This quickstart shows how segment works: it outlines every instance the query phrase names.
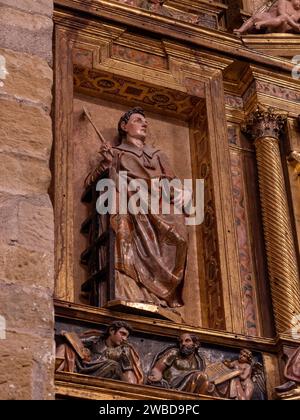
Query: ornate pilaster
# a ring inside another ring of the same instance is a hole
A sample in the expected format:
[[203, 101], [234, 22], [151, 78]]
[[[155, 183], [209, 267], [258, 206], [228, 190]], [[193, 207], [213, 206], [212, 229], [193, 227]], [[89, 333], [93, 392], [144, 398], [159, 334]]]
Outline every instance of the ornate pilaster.
[[300, 314], [300, 295], [299, 274], [296, 255], [291, 226], [279, 145], [279, 136], [284, 126], [286, 118], [270, 108], [266, 109], [259, 107], [251, 114], [244, 128], [245, 133], [253, 139], [255, 145], [259, 180], [260, 196], [263, 218], [263, 223], [269, 274], [276, 327], [278, 333], [288, 332], [296, 321], [294, 316]]

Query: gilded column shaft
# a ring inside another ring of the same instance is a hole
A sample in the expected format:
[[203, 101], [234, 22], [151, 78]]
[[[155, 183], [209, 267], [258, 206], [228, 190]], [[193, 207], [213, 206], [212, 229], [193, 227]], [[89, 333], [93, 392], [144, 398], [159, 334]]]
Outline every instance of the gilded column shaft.
[[260, 196], [263, 216], [264, 233], [265, 239], [272, 296], [277, 332], [283, 332], [289, 329], [292, 324], [293, 316], [300, 313], [299, 275], [290, 221], [281, 161], [278, 140], [271, 137], [258, 138], [255, 142], [259, 179]]
[[259, 181], [260, 197], [262, 210], [264, 233], [272, 298], [277, 333], [288, 332], [296, 321], [294, 316], [300, 314], [300, 295], [299, 274], [291, 224], [282, 165], [279, 146], [279, 133], [284, 121], [282, 117], [274, 114], [270, 111], [257, 110], [251, 117], [251, 123], [247, 128], [248, 133], [251, 126], [256, 152]]

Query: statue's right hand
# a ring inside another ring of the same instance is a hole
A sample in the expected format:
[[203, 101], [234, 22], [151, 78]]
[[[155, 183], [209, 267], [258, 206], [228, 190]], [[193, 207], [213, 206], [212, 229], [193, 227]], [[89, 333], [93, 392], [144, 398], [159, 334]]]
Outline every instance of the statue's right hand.
[[111, 158], [113, 155], [111, 148], [112, 149], [111, 145], [107, 143], [104, 143], [102, 146], [100, 152], [99, 150], [99, 154], [103, 156], [105, 160], [111, 160]]

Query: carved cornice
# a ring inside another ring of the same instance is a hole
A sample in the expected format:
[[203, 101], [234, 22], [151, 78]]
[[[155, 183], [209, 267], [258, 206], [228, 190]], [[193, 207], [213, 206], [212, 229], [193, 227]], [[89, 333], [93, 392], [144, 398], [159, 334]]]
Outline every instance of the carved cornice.
[[97, 378], [85, 375], [63, 372], [55, 374], [55, 390], [57, 398], [76, 398], [90, 400], [104, 400], [108, 399], [119, 400], [190, 400], [223, 400], [223, 398], [213, 397], [206, 395], [199, 395], [168, 389], [163, 389], [156, 387], [141, 385], [136, 385], [110, 379], [102, 378]]
[[120, 3], [139, 8], [178, 20], [188, 23], [215, 29], [225, 29], [223, 20], [221, 19], [228, 6], [220, 3], [208, 2], [203, 0], [195, 2], [180, 0], [114, 0]]
[[[146, 10], [108, 0], [55, 0], [54, 2], [56, 7], [62, 6], [74, 11], [76, 13], [88, 13], [96, 19], [100, 17], [126, 25], [132, 26], [141, 30], [147, 30], [157, 34], [182, 41], [186, 41], [192, 44], [217, 51], [220, 54], [229, 54], [233, 57], [243, 57], [250, 61], [275, 67], [289, 73], [289, 75], [294, 66], [290, 61], [276, 57], [271, 57], [268, 55], [251, 50], [243, 46], [242, 41], [235, 36], [226, 32], [208, 28], [201, 27], [190, 23], [181, 21]], [[69, 13], [64, 9], [66, 15]]]
[[134, 331], [141, 333], [148, 333], [160, 335], [166, 337], [170, 337], [175, 339], [180, 331], [195, 333], [199, 335], [202, 341], [209, 344], [241, 348], [246, 347], [254, 351], [264, 351], [272, 353], [277, 353], [276, 340], [271, 338], [254, 337], [212, 329], [194, 327], [163, 320], [143, 317], [142, 315], [138, 317], [132, 314], [117, 312], [102, 308], [98, 308], [59, 300], [55, 300], [55, 311], [57, 319], [72, 319], [81, 322], [85, 322], [91, 325], [95, 325], [103, 324], [107, 325], [113, 320], [126, 320], [133, 327]]
[[292, 57], [295, 55], [299, 54], [299, 34], [277, 33], [271, 34], [266, 34], [244, 35], [242, 38], [244, 45], [250, 49], [275, 56], [286, 57]]
[[291, 75], [287, 75], [281, 72], [277, 72], [255, 65], [239, 61], [235, 61], [223, 70], [224, 78], [224, 87], [226, 95], [235, 95], [241, 98], [243, 103], [243, 111], [240, 107], [239, 102], [234, 104], [231, 100], [230, 107], [227, 107], [227, 112], [230, 108], [231, 113], [235, 112], [235, 116], [239, 118], [239, 122], [245, 119], [245, 116], [252, 112], [256, 108], [257, 103], [262, 104], [266, 107], [276, 108], [288, 113], [289, 117], [296, 118], [300, 111], [300, 101], [299, 82], [291, 77]]
[[242, 130], [244, 134], [252, 140], [256, 140], [265, 137], [270, 137], [278, 139], [284, 128], [288, 116], [281, 112], [270, 107], [268, 108], [258, 105], [255, 111], [250, 114], [247, 119], [246, 123], [242, 126]]

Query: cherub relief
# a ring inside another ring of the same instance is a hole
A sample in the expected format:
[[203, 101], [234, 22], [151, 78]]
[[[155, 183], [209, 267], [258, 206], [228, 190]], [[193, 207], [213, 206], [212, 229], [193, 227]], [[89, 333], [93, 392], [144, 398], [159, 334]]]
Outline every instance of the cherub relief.
[[253, 30], [265, 29], [271, 33], [282, 33], [293, 32], [300, 33], [300, 27], [299, 21], [300, 17], [300, 0], [276, 0], [271, 3], [268, 3], [256, 11], [251, 18], [246, 21], [240, 28], [234, 30], [234, 33], [238, 35], [242, 35]]
[[262, 396], [265, 392], [265, 387], [263, 373], [263, 369], [261, 364], [253, 361], [253, 356], [251, 351], [247, 349], [241, 349], [239, 357], [237, 360], [230, 361], [226, 360], [223, 362], [226, 367], [230, 369], [235, 376], [228, 380], [222, 381], [220, 378], [216, 385], [213, 395], [219, 396], [235, 400], [249, 400], [253, 399], [256, 384], [258, 387], [258, 391]]

